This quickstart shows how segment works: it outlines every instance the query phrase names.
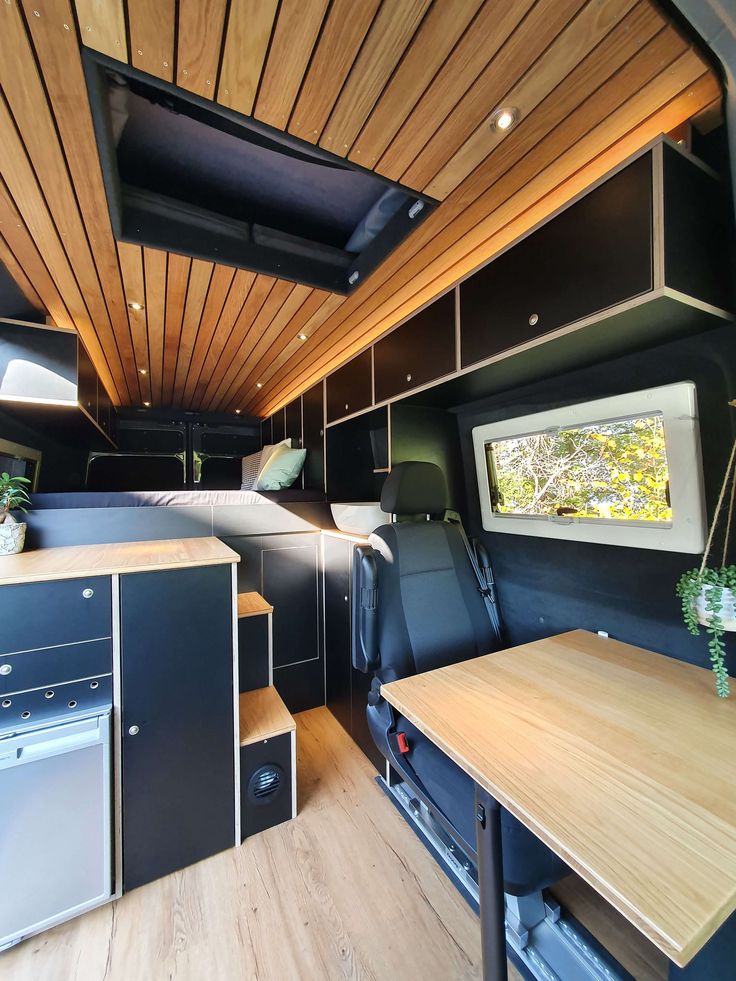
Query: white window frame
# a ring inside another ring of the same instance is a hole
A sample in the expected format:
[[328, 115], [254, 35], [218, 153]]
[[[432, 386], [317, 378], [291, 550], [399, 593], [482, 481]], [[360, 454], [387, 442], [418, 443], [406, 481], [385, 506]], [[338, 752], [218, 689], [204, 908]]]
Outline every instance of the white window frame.
[[[475, 427], [472, 432], [483, 527], [486, 531], [686, 553], [702, 553], [705, 544], [706, 520], [696, 389], [692, 381], [684, 381], [673, 384], [581, 403]], [[614, 521], [570, 516], [505, 514], [492, 511], [490, 482], [486, 458], [486, 444], [563, 428], [569, 428], [658, 413], [662, 415], [669, 474], [669, 490], [673, 516], [672, 522]]]

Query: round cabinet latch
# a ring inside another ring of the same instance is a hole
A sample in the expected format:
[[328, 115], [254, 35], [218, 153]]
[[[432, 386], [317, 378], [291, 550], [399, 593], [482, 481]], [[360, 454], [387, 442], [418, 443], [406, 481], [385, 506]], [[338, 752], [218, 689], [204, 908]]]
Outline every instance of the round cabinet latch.
[[407, 372], [406, 379], [407, 382], [411, 382], [412, 378], [412, 374]]
[[346, 401], [344, 408], [345, 408], [345, 411], [348, 411], [349, 407], [349, 405]]
[[538, 323], [539, 319], [539, 314], [534, 313], [529, 316], [528, 322], [530, 326], [534, 326]]
[[140, 731], [140, 727], [137, 725], [131, 725], [128, 730], [128, 734], [132, 736], [138, 735]]
[[82, 591], [82, 595], [85, 599], [89, 599], [92, 598], [94, 594], [94, 590], [91, 588], [86, 588]]
[[9, 675], [13, 671], [12, 665], [8, 664], [2, 664], [0, 667], [0, 675], [5, 676]]

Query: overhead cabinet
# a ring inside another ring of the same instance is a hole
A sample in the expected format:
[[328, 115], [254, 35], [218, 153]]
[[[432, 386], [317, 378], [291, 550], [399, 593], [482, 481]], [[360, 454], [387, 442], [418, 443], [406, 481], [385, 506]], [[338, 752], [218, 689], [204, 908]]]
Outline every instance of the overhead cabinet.
[[454, 371], [456, 366], [455, 351], [456, 322], [455, 313], [455, 290], [451, 290], [374, 345], [375, 372], [375, 398], [377, 402], [389, 399]]
[[372, 350], [368, 349], [357, 356], [332, 374], [327, 377], [327, 421], [331, 422], [364, 409], [372, 404]]
[[304, 488], [311, 490], [324, 490], [324, 383], [320, 381], [304, 393], [302, 398], [303, 412], [303, 446], [307, 451], [304, 467]]
[[[465, 367], [538, 341], [566, 328], [584, 327], [591, 318], [606, 325], [577, 339], [581, 347], [594, 340], [599, 354], [610, 354], [639, 340], [654, 343], [675, 331], [718, 325], [732, 306], [727, 269], [729, 259], [728, 214], [723, 188], [715, 176], [664, 140], [660, 142], [460, 284], [461, 364]], [[631, 313], [649, 301], [651, 305], [637, 316]]]

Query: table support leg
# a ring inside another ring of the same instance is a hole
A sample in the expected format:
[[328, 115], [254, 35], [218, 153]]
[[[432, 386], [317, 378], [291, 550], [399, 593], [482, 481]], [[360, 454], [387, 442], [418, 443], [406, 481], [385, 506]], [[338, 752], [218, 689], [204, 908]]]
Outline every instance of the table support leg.
[[480, 904], [480, 916], [483, 971], [483, 981], [507, 981], [507, 967], [505, 925], [505, 907], [502, 862], [500, 806], [497, 801], [482, 788], [476, 784], [475, 798], [477, 857]]

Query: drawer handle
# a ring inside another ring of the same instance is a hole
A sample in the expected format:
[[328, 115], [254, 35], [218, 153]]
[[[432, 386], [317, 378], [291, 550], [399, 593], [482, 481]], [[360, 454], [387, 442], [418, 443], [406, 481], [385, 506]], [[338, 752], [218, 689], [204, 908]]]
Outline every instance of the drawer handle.
[[128, 734], [132, 736], [139, 734], [140, 730], [139, 726], [134, 724], [130, 726], [128, 730]]
[[91, 588], [86, 588], [82, 591], [82, 595], [85, 599], [89, 599], [92, 598], [94, 594], [94, 590]]
[[5, 676], [10, 675], [13, 669], [11, 664], [4, 664], [0, 665], [0, 675]]

